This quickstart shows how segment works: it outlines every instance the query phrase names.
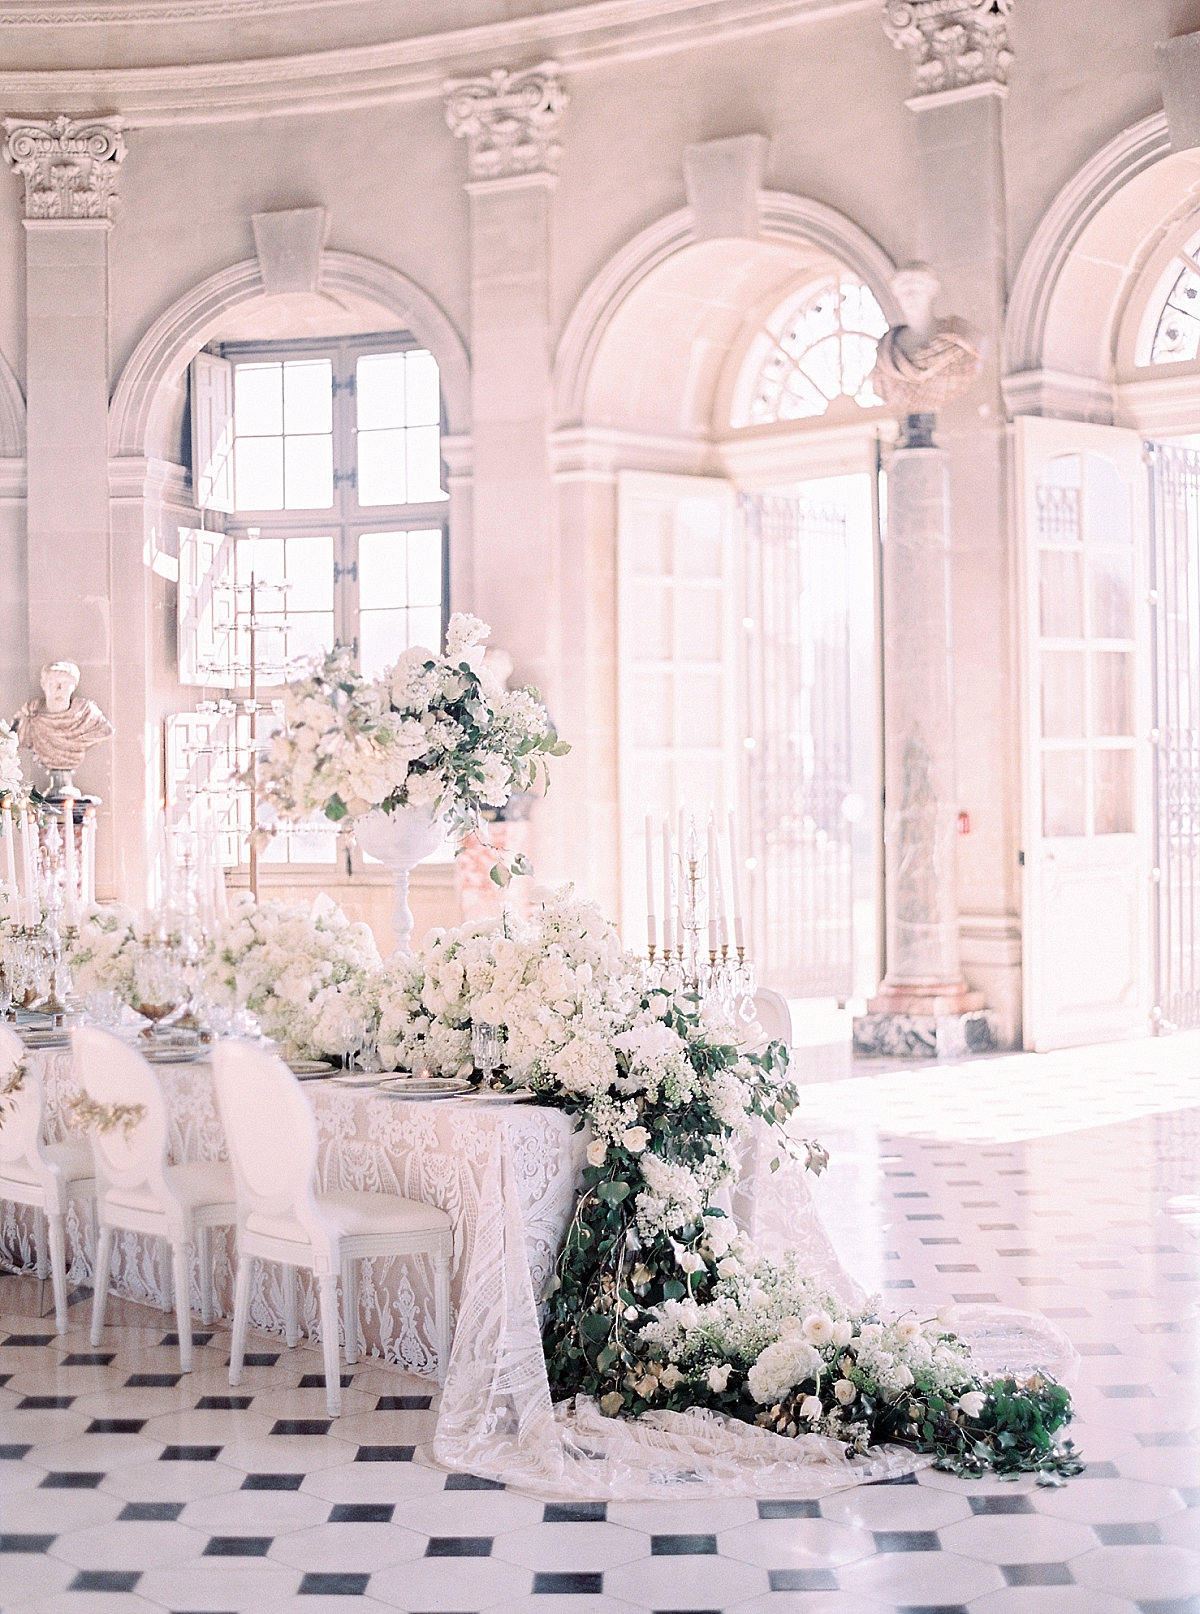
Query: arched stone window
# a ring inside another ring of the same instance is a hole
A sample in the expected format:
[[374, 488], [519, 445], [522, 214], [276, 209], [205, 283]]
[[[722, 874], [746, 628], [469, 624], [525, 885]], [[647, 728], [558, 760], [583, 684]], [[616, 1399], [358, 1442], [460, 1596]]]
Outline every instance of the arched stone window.
[[847, 273], [833, 273], [815, 283], [810, 282], [779, 305], [750, 345], [734, 393], [730, 424], [735, 427], [823, 416], [835, 400], [845, 397], [866, 409], [882, 405], [868, 378], [874, 365], [878, 341], [889, 325], [874, 294], [866, 285]]
[[1200, 355], [1200, 276], [1195, 257], [1200, 241], [1190, 245], [1187, 253], [1179, 253], [1185, 264], [1175, 279], [1162, 306], [1155, 328], [1151, 346], [1150, 361], [1152, 365], [1193, 361]]

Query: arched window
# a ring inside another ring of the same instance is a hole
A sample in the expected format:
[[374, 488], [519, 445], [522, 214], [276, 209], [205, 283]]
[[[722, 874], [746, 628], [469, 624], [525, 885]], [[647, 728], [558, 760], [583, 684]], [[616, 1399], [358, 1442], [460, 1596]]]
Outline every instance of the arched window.
[[1196, 360], [1200, 353], [1200, 269], [1194, 255], [1200, 243], [1194, 243], [1187, 252], [1178, 254], [1184, 263], [1165, 300], [1156, 325], [1151, 348], [1150, 363], [1155, 365]]
[[823, 416], [836, 398], [847, 397], [866, 409], [882, 404], [868, 379], [874, 365], [878, 341], [889, 325], [876, 298], [867, 286], [847, 274], [832, 274], [816, 283], [810, 283], [777, 307], [748, 350], [734, 394], [731, 423], [735, 427]]

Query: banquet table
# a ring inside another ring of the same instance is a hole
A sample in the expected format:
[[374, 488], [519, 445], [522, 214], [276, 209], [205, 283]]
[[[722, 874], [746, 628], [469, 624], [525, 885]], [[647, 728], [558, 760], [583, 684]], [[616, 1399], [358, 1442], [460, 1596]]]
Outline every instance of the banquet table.
[[[587, 1140], [561, 1111], [526, 1103], [504, 1105], [484, 1099], [407, 1100], [330, 1080], [304, 1083], [318, 1123], [320, 1188], [386, 1192], [439, 1206], [453, 1222], [452, 1299], [455, 1317], [473, 1309], [472, 1283], [487, 1285], [490, 1261], [474, 1259], [481, 1228], [493, 1244], [497, 1230], [507, 1226], [512, 1235], [504, 1245], [505, 1283], [535, 1298], [544, 1288], [575, 1201]], [[432, 1263], [424, 1257], [366, 1260], [361, 1266], [358, 1327], [360, 1348], [424, 1377], [435, 1376], [435, 1348]], [[157, 1065], [169, 1115], [169, 1153], [172, 1163], [225, 1157], [227, 1152], [215, 1101], [210, 1062]], [[115, 1240], [112, 1289], [135, 1301], [164, 1305], [164, 1249], [144, 1235], [122, 1231]], [[25, 1060], [41, 1073], [47, 1094], [47, 1138], [61, 1141], [74, 1129], [68, 1104], [80, 1089], [69, 1049], [30, 1051]], [[280, 1269], [260, 1262], [252, 1292], [251, 1325], [283, 1335], [283, 1300]], [[92, 1283], [92, 1222], [86, 1207], [73, 1201], [67, 1227], [69, 1276], [74, 1284]], [[0, 1205], [0, 1247], [15, 1265], [32, 1261], [32, 1213], [7, 1203]], [[232, 1317], [234, 1233], [213, 1232], [215, 1314]], [[320, 1305], [309, 1274], [300, 1272], [300, 1318], [303, 1331], [316, 1335]], [[198, 1270], [193, 1256], [192, 1311], [199, 1311]]]

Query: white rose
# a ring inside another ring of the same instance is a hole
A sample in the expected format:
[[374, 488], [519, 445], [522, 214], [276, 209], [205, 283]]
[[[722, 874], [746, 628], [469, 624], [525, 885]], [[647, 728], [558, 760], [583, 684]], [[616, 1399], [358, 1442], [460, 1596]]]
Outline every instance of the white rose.
[[858, 1390], [852, 1381], [843, 1378], [837, 1380], [833, 1386], [835, 1397], [842, 1406], [848, 1406], [855, 1400]]
[[947, 1329], [957, 1320], [957, 1307], [953, 1305], [946, 1305], [938, 1309], [936, 1316], [937, 1322]]
[[677, 1261], [682, 1270], [689, 1275], [703, 1270], [705, 1264], [703, 1259], [697, 1252], [682, 1249], [677, 1252]]
[[716, 1268], [717, 1276], [722, 1279], [730, 1279], [736, 1277], [742, 1269], [739, 1261], [734, 1256], [727, 1256], [719, 1262]]
[[606, 1159], [607, 1147], [603, 1140], [597, 1139], [588, 1146], [586, 1157], [589, 1165], [595, 1167], [601, 1167]]
[[822, 1403], [818, 1397], [809, 1395], [805, 1397], [801, 1403], [799, 1410], [800, 1416], [811, 1422], [817, 1422], [824, 1414], [824, 1409]]
[[906, 1389], [912, 1386], [914, 1382], [914, 1377], [910, 1369], [905, 1364], [897, 1366], [891, 1376], [892, 1385], [898, 1389]]
[[980, 1416], [987, 1402], [987, 1395], [981, 1391], [971, 1391], [960, 1397], [958, 1405], [962, 1412], [969, 1418], [976, 1419]]
[[833, 1333], [833, 1341], [839, 1349], [843, 1349], [849, 1345], [853, 1336], [853, 1328], [850, 1322], [843, 1320], [835, 1323]]
[[921, 1333], [921, 1326], [914, 1318], [903, 1318], [895, 1326], [896, 1335], [899, 1340], [909, 1342], [916, 1339]]
[[876, 1342], [882, 1337], [883, 1329], [879, 1323], [869, 1323], [862, 1326], [860, 1334], [861, 1341], [865, 1344], [870, 1344]]
[[659, 1381], [660, 1385], [669, 1392], [682, 1380], [684, 1376], [675, 1365], [671, 1364], [662, 1374]]
[[731, 1364], [724, 1364], [711, 1367], [707, 1376], [707, 1384], [710, 1391], [718, 1395], [725, 1391], [731, 1371]]
[[821, 1311], [804, 1318], [802, 1325], [804, 1336], [811, 1343], [819, 1346], [831, 1343], [834, 1338], [834, 1323], [827, 1313]]
[[622, 1145], [631, 1152], [639, 1153], [645, 1150], [648, 1144], [649, 1136], [647, 1129], [636, 1125], [625, 1130], [621, 1139]]

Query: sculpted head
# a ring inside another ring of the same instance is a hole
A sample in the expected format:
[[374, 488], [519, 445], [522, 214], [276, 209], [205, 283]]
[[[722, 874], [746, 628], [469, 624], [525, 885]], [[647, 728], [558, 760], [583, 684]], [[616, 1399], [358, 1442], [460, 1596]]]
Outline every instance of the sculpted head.
[[922, 263], [911, 263], [895, 275], [890, 283], [892, 291], [900, 307], [904, 323], [924, 338], [932, 334], [936, 323], [933, 313], [933, 303], [940, 289], [940, 284], [930, 267]]
[[40, 677], [47, 713], [62, 714], [68, 710], [80, 677], [79, 667], [68, 661], [57, 661], [43, 666]]

